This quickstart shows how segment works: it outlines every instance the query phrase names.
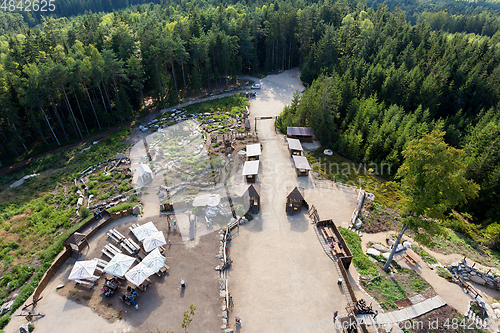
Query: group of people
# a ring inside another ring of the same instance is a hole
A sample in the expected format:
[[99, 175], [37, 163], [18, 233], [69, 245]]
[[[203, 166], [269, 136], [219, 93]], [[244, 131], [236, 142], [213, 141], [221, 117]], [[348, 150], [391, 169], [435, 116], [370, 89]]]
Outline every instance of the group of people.
[[103, 287], [104, 294], [106, 297], [110, 297], [114, 292], [119, 285], [120, 284], [118, 280], [116, 278], [112, 278], [112, 279], [106, 281]]
[[126, 302], [131, 302], [129, 303], [133, 305], [136, 306], [138, 305], [135, 303], [135, 299], [137, 295], [137, 292], [134, 290], [129, 286], [128, 285], [127, 290], [122, 296], [122, 300]]
[[340, 249], [342, 249], [342, 247], [341, 243], [337, 241], [332, 241], [334, 242], [330, 242], [329, 246], [331, 247], [329, 248], [333, 248], [335, 243], [337, 244]]

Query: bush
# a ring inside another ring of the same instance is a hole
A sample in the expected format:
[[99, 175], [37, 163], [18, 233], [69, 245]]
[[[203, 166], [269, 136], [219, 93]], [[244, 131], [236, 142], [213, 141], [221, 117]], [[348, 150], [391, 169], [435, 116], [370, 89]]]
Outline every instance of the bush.
[[132, 203], [123, 203], [109, 209], [108, 210], [109, 213], [113, 213], [118, 212], [129, 209], [129, 208], [133, 208], [134, 204]]
[[89, 208], [85, 207], [81, 207], [80, 210], [80, 214], [81, 218], [86, 218], [91, 214], [91, 210]]
[[376, 266], [362, 250], [361, 241], [356, 233], [344, 228], [339, 228], [339, 231], [343, 237], [347, 244], [353, 255], [352, 261], [354, 265], [358, 270], [361, 275], [366, 275], [370, 274], [376, 276], [374, 275], [378, 275], [378, 271], [376, 270]]
[[236, 214], [239, 216], [244, 216], [246, 212], [245, 211], [244, 206], [240, 204], [236, 206]]
[[28, 328], [29, 332], [33, 332], [35, 328], [34, 324], [30, 323], [28, 326]]

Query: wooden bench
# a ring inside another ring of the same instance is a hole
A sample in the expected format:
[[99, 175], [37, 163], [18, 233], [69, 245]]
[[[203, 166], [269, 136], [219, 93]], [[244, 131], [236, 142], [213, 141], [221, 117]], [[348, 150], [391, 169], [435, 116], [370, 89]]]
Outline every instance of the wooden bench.
[[168, 269], [169, 271], [169, 266], [165, 265], [164, 266], [160, 268], [158, 272], [156, 274], [160, 277], [164, 275], [167, 271]]
[[131, 255], [135, 252], [133, 251], [132, 251], [124, 242], [120, 244], [123, 249], [125, 250]]
[[327, 240], [328, 242], [328, 238], [329, 238], [327, 234], [324, 229], [321, 229], [322, 234], [326, 242]]
[[113, 254], [106, 249], [102, 249], [101, 252], [106, 256], [111, 259], [114, 257], [114, 254]]
[[128, 238], [127, 240], [130, 245], [135, 248], [135, 251], [139, 251], [140, 250], [140, 246], [135, 243], [131, 238]]
[[76, 284], [77, 285], [81, 284], [83, 285], [87, 285], [93, 288], [94, 287], [94, 283], [89, 281], [81, 280], [75, 280]]
[[98, 267], [102, 267], [103, 268], [107, 266], [108, 262], [99, 258], [93, 258], [95, 259], [92, 259], [97, 261], [97, 265]]
[[403, 256], [408, 262], [409, 263], [412, 265], [415, 265], [416, 263], [416, 261], [409, 255], [407, 254], [409, 253], [404, 253]]
[[324, 228], [326, 229], [326, 232], [329, 237], [334, 239], [335, 237], [333, 230], [329, 227]]
[[112, 229], [112, 230], [114, 234], [115, 235], [119, 238], [117, 239], [121, 239], [119, 240], [122, 241], [125, 239], [125, 236], [124, 236], [119, 232], [115, 229]]
[[405, 253], [415, 262], [419, 262], [420, 260], [420, 258], [415, 254], [411, 251], [406, 251]]
[[119, 253], [123, 252], [115, 246], [111, 244], [108, 244], [108, 246], [116, 252]]
[[151, 286], [151, 280], [148, 278], [147, 277], [144, 281], [139, 287], [142, 291], [146, 291], [149, 286], [150, 284]]

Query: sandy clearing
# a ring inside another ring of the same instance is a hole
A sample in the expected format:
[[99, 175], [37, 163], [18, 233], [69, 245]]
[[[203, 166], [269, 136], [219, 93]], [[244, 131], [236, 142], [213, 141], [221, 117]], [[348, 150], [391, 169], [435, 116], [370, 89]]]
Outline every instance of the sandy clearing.
[[[320, 244], [304, 209], [301, 213], [288, 217], [285, 212], [285, 199], [290, 189], [297, 185], [306, 188], [305, 199], [311, 204], [317, 205], [320, 215], [323, 219], [331, 218], [340, 221], [347, 219], [351, 214], [356, 202], [356, 193], [340, 193], [334, 190], [317, 190], [309, 177], [297, 178], [282, 135], [275, 133], [271, 119], [257, 122], [257, 131], [264, 150], [261, 157], [262, 167], [256, 182], [262, 186], [261, 200], [262, 210], [257, 217], [234, 234], [230, 250], [234, 263], [229, 275], [229, 287], [235, 304], [232, 316], [241, 316], [243, 323], [242, 332], [274, 332], [309, 331], [308, 324], [316, 325], [315, 332], [332, 331], [331, 322], [332, 314], [336, 309], [341, 313], [345, 313], [346, 299], [335, 283], [338, 278], [334, 265], [324, 252]], [[251, 113], [252, 127], [254, 117], [278, 115], [285, 104], [290, 103], [294, 91], [304, 89], [300, 83], [298, 70], [291, 70], [278, 75], [269, 76], [260, 81], [262, 88], [257, 94], [257, 98], [251, 101]], [[239, 186], [247, 186], [240, 181]]]

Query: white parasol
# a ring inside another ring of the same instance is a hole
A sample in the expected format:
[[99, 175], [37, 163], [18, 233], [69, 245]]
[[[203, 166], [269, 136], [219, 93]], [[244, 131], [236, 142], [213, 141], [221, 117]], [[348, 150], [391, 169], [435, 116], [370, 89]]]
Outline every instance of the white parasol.
[[130, 271], [125, 274], [125, 278], [132, 283], [137, 286], [140, 286], [144, 281], [147, 278], [151, 275], [155, 273], [152, 269], [145, 265], [141, 262], [130, 270]]
[[86, 261], [77, 261], [74, 266], [68, 278], [70, 280], [87, 279], [91, 279], [95, 270], [97, 265], [97, 261], [95, 260], [88, 260]]
[[142, 261], [142, 263], [152, 269], [155, 273], [157, 272], [164, 266], [166, 259], [160, 252], [158, 248], [156, 248], [148, 254]]
[[108, 273], [115, 276], [122, 277], [128, 269], [129, 269], [136, 259], [132, 257], [125, 255], [121, 253], [118, 253], [118, 254], [114, 256], [104, 269], [104, 272]]
[[158, 247], [166, 244], [165, 238], [162, 231], [158, 231], [143, 240], [143, 247], [146, 252], [149, 252]]
[[157, 230], [156, 226], [151, 222], [145, 223], [147, 224], [142, 225], [137, 228], [133, 229], [132, 231], [138, 240], [138, 241], [142, 241], [147, 237], [159, 231]]

